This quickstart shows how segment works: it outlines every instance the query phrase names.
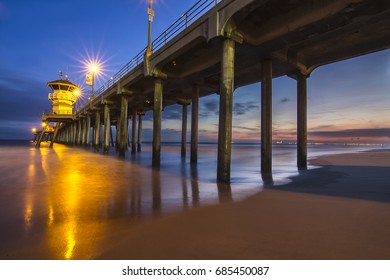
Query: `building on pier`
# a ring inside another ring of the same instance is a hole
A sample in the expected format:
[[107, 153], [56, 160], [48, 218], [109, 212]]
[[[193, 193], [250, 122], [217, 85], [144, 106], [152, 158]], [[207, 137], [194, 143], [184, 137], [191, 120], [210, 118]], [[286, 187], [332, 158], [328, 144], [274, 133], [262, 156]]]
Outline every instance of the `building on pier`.
[[52, 109], [50, 115], [73, 115], [73, 106], [77, 100], [80, 94], [79, 88], [75, 85], [67, 80], [56, 80], [46, 83], [52, 90], [52, 92], [48, 94], [48, 98], [52, 103]]
[[50, 147], [52, 147], [58, 131], [62, 123], [65, 123], [74, 119], [73, 107], [77, 100], [80, 95], [80, 91], [79, 87], [72, 83], [66, 78], [65, 80], [62, 79], [49, 82], [47, 84], [53, 91], [48, 94], [48, 100], [51, 101], [51, 111], [47, 114], [43, 113], [42, 118], [43, 129], [42, 130], [37, 138], [36, 146], [39, 147], [43, 139], [50, 139]]

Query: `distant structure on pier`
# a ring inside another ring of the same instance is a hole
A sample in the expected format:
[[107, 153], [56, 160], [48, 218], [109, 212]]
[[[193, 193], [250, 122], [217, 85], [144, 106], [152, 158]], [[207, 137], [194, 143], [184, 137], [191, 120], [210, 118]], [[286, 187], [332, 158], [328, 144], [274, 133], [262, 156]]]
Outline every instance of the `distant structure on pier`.
[[79, 96], [80, 92], [79, 88], [68, 80], [57, 80], [46, 83], [52, 90], [52, 92], [48, 94], [48, 98], [52, 103], [52, 109], [50, 115], [56, 114], [61, 115], [69, 115], [73, 114], [73, 106], [77, 100]]
[[62, 72], [60, 72], [60, 79], [49, 82], [46, 84], [53, 90], [48, 95], [48, 100], [51, 101], [51, 110], [49, 114], [43, 113], [42, 118], [42, 131], [39, 131], [34, 140], [36, 142], [36, 146], [39, 147], [42, 141], [46, 139], [46, 141], [51, 140], [50, 146], [52, 147], [57, 133], [62, 123], [66, 123], [68, 121], [72, 121], [74, 117], [73, 107], [77, 100], [80, 95], [80, 91], [79, 87], [72, 83], [68, 79], [68, 75], [65, 76], [65, 79], [62, 79]]

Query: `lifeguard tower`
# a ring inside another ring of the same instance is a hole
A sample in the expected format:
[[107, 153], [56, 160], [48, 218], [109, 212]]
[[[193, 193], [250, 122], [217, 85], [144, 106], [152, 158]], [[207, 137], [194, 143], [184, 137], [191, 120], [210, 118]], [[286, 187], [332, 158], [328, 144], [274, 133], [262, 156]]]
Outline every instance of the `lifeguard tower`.
[[73, 106], [77, 99], [79, 95], [79, 88], [75, 85], [67, 80], [57, 80], [46, 83], [52, 90], [52, 92], [48, 94], [48, 98], [52, 103], [52, 109], [50, 115], [73, 115]]
[[[80, 95], [80, 89], [74, 84], [69, 81], [67, 74], [65, 79], [62, 79], [62, 75], [60, 71], [60, 77], [61, 79], [49, 82], [47, 84], [51, 89], [53, 91], [48, 94], [48, 98], [51, 102], [52, 107], [50, 113], [42, 115], [42, 123], [45, 124], [43, 127], [38, 140], [35, 147], [39, 147], [44, 136], [51, 139], [50, 147], [52, 147], [61, 123], [74, 120], [73, 107]], [[50, 123], [54, 123], [51, 126]]]

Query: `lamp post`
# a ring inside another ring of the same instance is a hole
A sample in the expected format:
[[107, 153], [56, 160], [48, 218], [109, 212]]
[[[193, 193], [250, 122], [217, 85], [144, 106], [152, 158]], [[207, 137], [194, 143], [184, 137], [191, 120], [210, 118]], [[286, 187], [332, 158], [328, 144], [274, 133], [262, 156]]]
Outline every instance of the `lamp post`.
[[94, 79], [95, 73], [97, 73], [99, 69], [99, 66], [95, 63], [90, 63], [88, 69], [89, 67], [89, 72], [86, 76], [86, 85], [88, 85], [92, 87], [92, 91], [90, 101], [92, 101], [93, 100], [95, 96], [94, 95]]
[[90, 70], [92, 74], [92, 91], [91, 98], [93, 101], [94, 97], [94, 78], [96, 71], [97, 73], [98, 68], [96, 64], [92, 64], [91, 66], [90, 64]]
[[151, 39], [151, 31], [154, 14], [154, 10], [152, 9], [153, 1], [154, 0], [149, 0], [149, 7], [147, 11], [149, 16], [148, 19], [148, 41], [147, 45], [146, 56], [148, 57], [152, 54]]

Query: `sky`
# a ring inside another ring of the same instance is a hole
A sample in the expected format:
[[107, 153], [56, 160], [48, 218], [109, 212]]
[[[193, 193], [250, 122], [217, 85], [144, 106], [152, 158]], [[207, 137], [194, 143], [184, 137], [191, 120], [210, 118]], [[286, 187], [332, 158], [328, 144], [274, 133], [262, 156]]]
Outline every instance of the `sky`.
[[[146, 46], [147, 38], [147, 14], [148, 0], [117, 0], [113, 1], [91, 0], [33, 0], [0, 0], [0, 139], [32, 139], [32, 127], [40, 127], [42, 111], [50, 112], [50, 103], [47, 98], [49, 91], [46, 82], [60, 78], [58, 74], [60, 70], [67, 73], [74, 84], [83, 85], [86, 72], [85, 63], [89, 60], [99, 60], [102, 64], [102, 73], [97, 77], [96, 88], [112, 76]], [[308, 138], [310, 142], [345, 143], [365, 143], [390, 144], [390, 49], [364, 56], [320, 67], [313, 72], [308, 80]], [[239, 88], [234, 92], [233, 119], [233, 142], [260, 142], [260, 83]], [[296, 137], [296, 82], [288, 77], [281, 77], [273, 80], [273, 139], [295, 142]], [[198, 0], [153, 0], [155, 13], [151, 37], [155, 38], [161, 33], [194, 4]], [[217, 140], [219, 96], [214, 94], [200, 99], [199, 106], [199, 141], [204, 142], [213, 142]], [[175, 105], [166, 108], [163, 113], [162, 130], [162, 141], [180, 141], [181, 133], [181, 106]], [[143, 129], [143, 139], [150, 142], [152, 131], [152, 112], [145, 114]], [[83, 99], [90, 93], [90, 88], [82, 85]], [[190, 111], [189, 107], [188, 133], [190, 133]]]

